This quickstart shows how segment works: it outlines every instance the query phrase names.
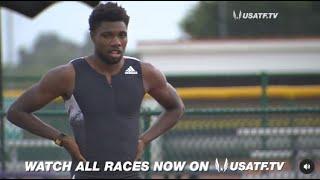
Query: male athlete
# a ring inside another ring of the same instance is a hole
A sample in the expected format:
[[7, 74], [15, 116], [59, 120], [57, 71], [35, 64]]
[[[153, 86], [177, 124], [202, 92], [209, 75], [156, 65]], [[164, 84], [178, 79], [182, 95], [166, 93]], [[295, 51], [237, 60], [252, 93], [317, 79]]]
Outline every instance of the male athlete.
[[[156, 68], [150, 64], [123, 55], [127, 44], [127, 29], [129, 21], [129, 17], [124, 9], [115, 3], [110, 2], [106, 4], [99, 4], [93, 11], [89, 18], [90, 34], [94, 47], [94, 54], [73, 60], [68, 63], [54, 68], [44, 75], [41, 80], [23, 93], [12, 105], [8, 111], [7, 117], [11, 122], [24, 129], [39, 136], [52, 140], [66, 149], [72, 157], [73, 165], [81, 161], [98, 161], [103, 168], [104, 161], [122, 162], [139, 160], [145, 147], [153, 140], [174, 126], [182, 115], [184, 110], [184, 104], [174, 89], [166, 80], [165, 76]], [[63, 133], [42, 121], [32, 113], [41, 108], [59, 96], [63, 98], [68, 112], [71, 126], [74, 134], [74, 138]], [[145, 132], [139, 135], [139, 112], [142, 100], [146, 92], [164, 107], [164, 111], [159, 117], [156, 123]], [[72, 175], [76, 178], [137, 178], [138, 174], [134, 172], [112, 172], [108, 171], [94, 172], [88, 172], [74, 171], [74, 165]]]

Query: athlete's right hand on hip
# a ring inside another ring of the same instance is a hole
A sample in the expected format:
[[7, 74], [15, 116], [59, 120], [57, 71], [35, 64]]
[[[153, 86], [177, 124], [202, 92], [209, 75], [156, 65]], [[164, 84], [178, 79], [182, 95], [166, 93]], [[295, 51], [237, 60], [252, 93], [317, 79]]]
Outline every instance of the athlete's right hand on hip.
[[86, 160], [81, 154], [78, 146], [74, 138], [70, 136], [65, 136], [62, 140], [62, 145], [69, 153], [73, 158], [79, 161], [83, 161], [85, 162]]

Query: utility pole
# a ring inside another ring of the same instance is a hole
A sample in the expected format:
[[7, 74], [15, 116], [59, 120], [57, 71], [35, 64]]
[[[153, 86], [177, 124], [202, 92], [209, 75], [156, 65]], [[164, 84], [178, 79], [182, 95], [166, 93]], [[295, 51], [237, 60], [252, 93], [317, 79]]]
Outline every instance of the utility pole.
[[227, 28], [227, 2], [225, 1], [218, 1], [218, 14], [219, 18], [218, 31], [219, 37], [224, 38], [226, 37], [228, 33]]
[[14, 20], [13, 13], [9, 11], [5, 11], [8, 13], [6, 13], [7, 21], [7, 33], [6, 35], [8, 39], [6, 42], [8, 46], [7, 45], [8, 49], [8, 54], [7, 61], [12, 62], [14, 61], [14, 34], [13, 36], [14, 32], [13, 23]]
[[2, 33], [2, 29], [1, 25], [2, 21], [1, 12], [1, 7], [0, 10], [0, 112], [0, 146], [0, 154], [1, 168], [1, 172], [4, 173], [5, 173], [6, 169], [5, 164], [5, 146], [4, 148], [5, 143], [4, 134], [5, 136], [4, 129], [4, 116], [3, 99], [3, 94], [2, 77], [2, 45], [1, 47], [2, 41], [2, 36], [1, 38]]

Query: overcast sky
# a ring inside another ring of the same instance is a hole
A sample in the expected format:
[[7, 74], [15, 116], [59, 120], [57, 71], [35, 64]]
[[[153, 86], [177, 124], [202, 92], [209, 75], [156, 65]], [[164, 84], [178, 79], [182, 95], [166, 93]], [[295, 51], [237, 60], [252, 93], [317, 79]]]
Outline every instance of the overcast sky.
[[[10, 55], [10, 47], [12, 47], [13, 60], [16, 61], [19, 47], [24, 47], [28, 49], [32, 47], [34, 41], [40, 33], [47, 32], [55, 32], [62, 37], [77, 43], [83, 43], [88, 32], [88, 18], [92, 10], [90, 7], [83, 3], [79, 2], [69, 2], [59, 2], [48, 8], [33, 19], [27, 17], [18, 13], [16, 13], [5, 8], [1, 8], [2, 28], [2, 51], [4, 62], [6, 63]], [[127, 48], [131, 51], [135, 50], [137, 42], [143, 40], [174, 40], [183, 37], [183, 33], [178, 24], [197, 3], [197, 1], [164, 1], [154, 2], [142, 1], [140, 2], [124, 1], [117, 2], [122, 5], [126, 9], [130, 19], [128, 34], [129, 40]], [[11, 13], [12, 25], [13, 31], [9, 30], [10, 24], [9, 20]], [[13, 39], [12, 44], [10, 44], [9, 37]]]

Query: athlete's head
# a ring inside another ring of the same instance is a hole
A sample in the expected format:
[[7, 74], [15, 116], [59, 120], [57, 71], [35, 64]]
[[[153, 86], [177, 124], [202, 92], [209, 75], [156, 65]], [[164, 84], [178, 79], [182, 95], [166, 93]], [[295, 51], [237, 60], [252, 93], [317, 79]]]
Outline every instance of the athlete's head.
[[119, 62], [122, 58], [127, 44], [127, 29], [129, 21], [129, 17], [127, 14], [125, 9], [121, 7], [116, 3], [110, 2], [104, 4], [100, 4], [94, 8], [89, 18], [90, 33], [95, 49], [95, 53], [104, 63], [111, 64], [115, 64]]

